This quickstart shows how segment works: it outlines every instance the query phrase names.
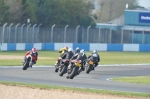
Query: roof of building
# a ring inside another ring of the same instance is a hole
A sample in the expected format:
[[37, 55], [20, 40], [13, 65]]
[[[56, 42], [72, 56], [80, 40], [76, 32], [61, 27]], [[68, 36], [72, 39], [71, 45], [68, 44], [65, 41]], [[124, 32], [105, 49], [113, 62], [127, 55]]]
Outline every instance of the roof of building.
[[124, 30], [131, 30], [144, 31], [150, 31], [150, 26], [132, 26], [126, 25], [121, 28]]

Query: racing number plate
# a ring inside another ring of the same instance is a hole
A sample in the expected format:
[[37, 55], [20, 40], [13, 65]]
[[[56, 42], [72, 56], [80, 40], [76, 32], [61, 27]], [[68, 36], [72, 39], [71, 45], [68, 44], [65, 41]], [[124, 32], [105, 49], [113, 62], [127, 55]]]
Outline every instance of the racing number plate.
[[93, 61], [89, 61], [89, 64], [93, 65], [95, 63]]

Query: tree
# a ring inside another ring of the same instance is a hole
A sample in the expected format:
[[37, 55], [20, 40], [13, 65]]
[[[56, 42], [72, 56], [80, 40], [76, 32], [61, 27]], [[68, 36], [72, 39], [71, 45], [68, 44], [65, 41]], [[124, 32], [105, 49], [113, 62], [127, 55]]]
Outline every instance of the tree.
[[[53, 24], [57, 24], [56, 26], [64, 27], [65, 26], [68, 24], [71, 27], [75, 27], [78, 25], [84, 26], [86, 27], [90, 25], [94, 26], [95, 24], [94, 20], [93, 19], [97, 17], [93, 15], [92, 14], [91, 12], [94, 7], [91, 2], [90, 2], [86, 0], [5, 0], [7, 5], [10, 7], [9, 12], [10, 10], [12, 21], [13, 21], [21, 23], [26, 23], [28, 18], [31, 20], [31, 23], [41, 23], [46, 26], [52, 26]], [[8, 10], [8, 8], [5, 9], [6, 6], [3, 6], [2, 2], [1, 4], [3, 7], [2, 9]], [[3, 14], [7, 12], [3, 10]], [[6, 18], [9, 16], [6, 16], [2, 18]], [[2, 0], [1, 0], [1, 2], [4, 1]]]
[[31, 20], [31, 23], [37, 23], [37, 15], [36, 14], [37, 10], [37, 6], [35, 5], [38, 3], [34, 0], [22, 0], [22, 6], [23, 4], [22, 11], [22, 17], [21, 21], [22, 23], [26, 23], [28, 18]]
[[10, 20], [10, 16], [9, 18], [10, 14], [8, 10], [9, 8], [9, 7], [5, 5], [4, 0], [0, 0], [0, 23], [1, 23], [9, 22]]
[[8, 6], [9, 6], [9, 10], [8, 10], [10, 14], [11, 12], [11, 21], [14, 22], [20, 22], [20, 21], [22, 14], [22, 9], [21, 11], [22, 7], [22, 1], [20, 0], [4, 0], [5, 5]]
[[43, 0], [45, 1], [39, 0], [40, 3], [38, 3], [38, 9], [37, 14], [38, 18], [38, 22], [43, 23], [46, 25], [51, 26], [54, 24], [57, 24], [57, 26], [62, 26], [60, 27], [64, 26], [63, 27], [68, 24], [69, 25], [73, 27], [78, 25], [82, 25], [86, 26], [90, 25], [94, 23], [92, 18], [89, 17], [90, 15], [89, 11], [90, 13], [91, 6], [89, 2], [88, 3], [83, 1], [84, 0]]

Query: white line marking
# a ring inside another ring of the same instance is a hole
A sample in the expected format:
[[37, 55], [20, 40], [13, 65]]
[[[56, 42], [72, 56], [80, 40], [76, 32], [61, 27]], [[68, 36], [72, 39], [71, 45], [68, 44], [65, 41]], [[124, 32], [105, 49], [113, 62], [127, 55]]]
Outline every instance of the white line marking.
[[112, 81], [112, 78], [107, 78], [109, 79], [105, 79], [108, 81]]
[[99, 66], [142, 66], [140, 65], [144, 66], [142, 65], [149, 66], [150, 66], [150, 63], [146, 63], [144, 64], [110, 64], [98, 65]]
[[[104, 67], [109, 66], [150, 66], [150, 63], [147, 63], [143, 64], [109, 64], [99, 65], [97, 65], [101, 67], [106, 66]], [[0, 66], [0, 68], [22, 68], [22, 66]], [[33, 66], [33, 68], [46, 68], [44, 67], [54, 68], [54, 66], [48, 65], [50, 66], [46, 66], [42, 65], [44, 66], [40, 65], [42, 66]]]

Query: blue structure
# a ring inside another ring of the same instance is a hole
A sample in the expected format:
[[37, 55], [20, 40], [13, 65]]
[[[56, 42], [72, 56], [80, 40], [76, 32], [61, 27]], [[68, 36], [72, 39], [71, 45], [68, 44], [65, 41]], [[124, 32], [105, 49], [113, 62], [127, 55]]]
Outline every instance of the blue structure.
[[135, 26], [133, 25], [138, 26], [150, 26], [150, 11], [146, 10], [125, 10], [124, 12], [125, 18], [124, 23], [125, 21], [125, 25], [132, 25]]
[[[96, 29], [97, 28], [105, 28], [113, 30], [120, 30], [121, 33], [125, 33], [123, 31], [127, 30], [130, 31], [130, 43], [141, 44], [150, 44], [150, 10], [142, 9], [138, 9], [136, 10], [125, 10], [124, 12], [124, 16], [122, 16], [116, 19], [109, 22], [111, 24], [105, 24], [97, 23]], [[121, 22], [123, 23], [119, 25], [118, 25], [118, 21]], [[132, 42], [133, 41], [135, 42]]]
[[[150, 10], [125, 10], [124, 12], [124, 16], [118, 18], [114, 20], [109, 22], [109, 24], [107, 23], [98, 23], [96, 24], [96, 28], [105, 28], [110, 29], [112, 28], [114, 30], [120, 30], [125, 27], [125, 29], [129, 28], [127, 29], [131, 30], [135, 27], [139, 28], [139, 30], [143, 30], [143, 28], [145, 28], [149, 29], [150, 27]], [[118, 21], [122, 20], [123, 22], [123, 23], [118, 25], [117, 21], [120, 20]]]
[[65, 46], [69, 46], [67, 47], [72, 48], [75, 50], [76, 47], [80, 47], [81, 49], [85, 49], [87, 51], [94, 51], [92, 50], [97, 49], [99, 51], [126, 51], [142, 52], [150, 52], [150, 44], [105, 44], [97, 43], [99, 44], [93, 43], [88, 44], [84, 43], [80, 44], [82, 43], [2, 43], [1, 47], [1, 51], [9, 51], [24, 50], [30, 50], [34, 47], [38, 50], [59, 50], [61, 48]]

